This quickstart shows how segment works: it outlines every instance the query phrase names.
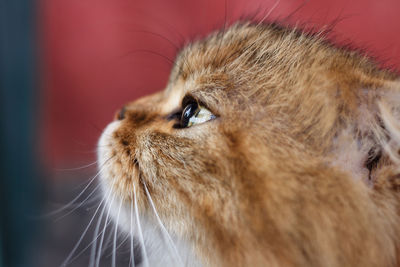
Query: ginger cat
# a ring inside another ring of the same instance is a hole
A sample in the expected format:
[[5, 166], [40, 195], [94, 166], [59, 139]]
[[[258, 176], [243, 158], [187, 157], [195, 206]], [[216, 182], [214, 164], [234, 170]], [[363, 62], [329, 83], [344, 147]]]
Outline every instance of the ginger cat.
[[400, 135], [399, 123], [400, 83], [396, 74], [380, 68], [368, 58], [357, 52], [335, 47], [323, 40], [321, 35], [308, 34], [274, 24], [262, 25], [239, 23], [226, 30], [215, 33], [186, 47], [178, 56], [165, 90], [127, 104], [105, 130], [100, 139], [98, 149], [100, 180], [107, 209], [120, 228], [129, 233], [141, 244], [140, 266], [280, 266], [399, 266], [400, 219], [399, 215], [400, 161], [398, 154]]

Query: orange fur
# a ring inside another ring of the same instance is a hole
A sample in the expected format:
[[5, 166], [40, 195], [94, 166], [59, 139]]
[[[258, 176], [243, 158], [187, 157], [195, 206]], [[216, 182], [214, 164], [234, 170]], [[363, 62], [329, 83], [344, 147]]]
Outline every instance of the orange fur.
[[[190, 45], [179, 54], [167, 87], [164, 91], [128, 104], [123, 119], [115, 121], [113, 128], [102, 135], [99, 157], [104, 167], [101, 173], [101, 182], [121, 203], [132, 203], [135, 186], [139, 210], [150, 222], [157, 223], [144, 188], [146, 186], [162, 221], [171, 234], [185, 241], [205, 266], [398, 266], [397, 254], [400, 238], [399, 197], [398, 125], [400, 85], [395, 74], [378, 68], [372, 61], [356, 52], [333, 47], [317, 35], [311, 35], [275, 25], [251, 25], [246, 23], [237, 25]], [[205, 105], [218, 118], [189, 128], [178, 129], [173, 127], [175, 122], [165, 118], [181, 108], [181, 101], [187, 94]]]

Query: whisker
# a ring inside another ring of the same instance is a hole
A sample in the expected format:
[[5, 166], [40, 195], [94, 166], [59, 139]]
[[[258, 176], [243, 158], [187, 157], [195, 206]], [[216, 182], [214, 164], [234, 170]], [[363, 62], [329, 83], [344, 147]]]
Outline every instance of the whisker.
[[95, 217], [101, 206], [105, 200], [104, 198], [99, 204], [97, 208], [87, 226], [83, 232], [80, 238], [70, 253], [61, 265], [63, 267], [67, 266], [67, 264], [71, 263], [70, 260], [82, 241], [87, 232], [91, 225]]
[[72, 171], [81, 170], [97, 164], [98, 161], [97, 161], [90, 163], [79, 167], [71, 168], [55, 168], [56, 171]]
[[98, 205], [91, 205], [89, 206], [90, 203], [98, 201], [97, 202], [98, 204], [99, 200], [100, 199], [102, 198], [101, 194], [97, 194], [94, 196], [90, 199], [89, 199], [85, 205], [87, 205], [85, 209], [87, 211], [89, 211], [95, 208]]
[[[179, 51], [180, 49], [177, 44], [176, 44], [171, 40], [160, 34], [154, 32], [143, 30], [136, 30], [131, 32], [137, 33], [141, 33], [150, 34], [158, 37], [166, 41], [175, 48], [176, 51]], [[184, 55], [183, 58], [184, 63], [188, 69], [189, 72], [192, 72], [188, 61], [186, 57]], [[182, 67], [180, 67], [181, 72], [182, 71]], [[176, 65], [175, 61], [174, 62], [175, 64], [173, 65]]]
[[133, 51], [130, 51], [122, 55], [121, 54], [121, 58], [123, 58], [130, 55], [137, 53], [147, 53], [159, 56], [166, 60], [167, 61], [171, 64], [176, 66], [176, 64], [173, 60], [162, 54], [155, 51], [150, 50], [146, 49], [137, 49]]
[[164, 235], [164, 236], [169, 242], [178, 261], [181, 266], [184, 266], [183, 262], [172, 239], [161, 220], [156, 209], [153, 201], [148, 190], [145, 182], [143, 180], [143, 185], [147, 196], [151, 206], [153, 210], [157, 220]]
[[124, 243], [129, 239], [130, 235], [131, 234], [126, 234], [124, 238], [121, 240], [120, 245], [119, 243], [116, 249], [118, 250], [121, 246], [123, 246]]
[[[183, 67], [177, 64], [177, 62], [162, 54], [158, 52], [147, 49], [137, 49], [133, 51], [131, 51], [121, 56], [121, 58], [123, 58], [132, 54], [139, 53], [147, 53], [155, 55], [160, 57], [164, 59], [173, 66], [179, 69], [181, 73], [182, 71], [183, 73]], [[188, 72], [191, 73], [193, 72], [190, 67], [189, 63], [186, 57], [183, 57], [184, 61], [184, 63], [187, 67], [188, 68]]]
[[[106, 209], [106, 204], [103, 207], [103, 208], [100, 215], [98, 216], [100, 217], [97, 224], [96, 225], [95, 232], [93, 238], [93, 243], [90, 256], [89, 265], [87, 266], [92, 267], [93, 267], [95, 262], [96, 251], [98, 235], [102, 219], [104, 215], [104, 213]], [[109, 198], [111, 194], [111, 191], [108, 192], [107, 198], [105, 202], [106, 203], [108, 203]]]
[[304, 1], [293, 11], [283, 20], [285, 21], [289, 21], [295, 13], [296, 13], [304, 7], [309, 1], [310, 0], [306, 0]]
[[101, 134], [105, 134], [104, 131], [105, 130], [99, 127], [95, 124], [93, 122], [89, 122], [89, 125], [96, 130]]
[[[120, 246], [123, 246], [126, 241], [130, 238], [130, 233], [128, 233], [119, 243], [116, 247], [116, 251], [122, 247]], [[112, 256], [112, 252], [108, 254], [107, 253], [107, 257]], [[118, 233], [117, 234], [118, 236]], [[118, 240], [118, 237], [117, 238]]]
[[62, 207], [46, 214], [41, 217], [43, 218], [47, 218], [59, 213], [65, 210], [74, 204], [84, 193], [90, 186], [94, 181], [100, 174], [101, 172], [114, 156], [110, 156], [112, 157], [108, 158], [100, 168], [100, 169], [95, 176], [90, 179], [88, 183], [80, 193], [73, 199], [65, 205]]
[[144, 262], [144, 266], [149, 266], [147, 254], [144, 242], [143, 233], [141, 227], [139, 216], [137, 201], [136, 192], [136, 188], [134, 184], [133, 185], [134, 201], [136, 220], [137, 220], [137, 224], [139, 236], [139, 240], [142, 246], [142, 251]]
[[[108, 234], [106, 239], [105, 240], [101, 253], [104, 255], [110, 247], [111, 248], [112, 248], [113, 230], [109, 230], [111, 231], [105, 233], [105, 235]], [[111, 217], [107, 224], [107, 227], [112, 227], [114, 226], [112, 222], [113, 222], [112, 218]], [[105, 256], [107, 258], [108, 258], [110, 254], [109, 254]], [[102, 257], [104, 258], [104, 256]]]
[[96, 261], [96, 266], [98, 267], [100, 262], [101, 255], [103, 242], [107, 225], [108, 225], [107, 222], [108, 222], [111, 209], [114, 199], [114, 195], [113, 198], [111, 200], [111, 204], [109, 206], [106, 217], [103, 229], [100, 240], [99, 248], [98, 249], [98, 253]]
[[84, 200], [74, 207], [74, 208], [63, 215], [54, 220], [56, 222], [67, 216], [75, 211], [79, 208], [86, 203], [87, 205], [87, 200], [100, 188], [100, 184], [98, 184], [92, 191]]
[[130, 264], [131, 262], [133, 267], [135, 265], [134, 260], [134, 249], [133, 228], [134, 228], [133, 223], [133, 205], [131, 201], [130, 210], [130, 232], [131, 230], [130, 239]]
[[132, 30], [134, 31], [130, 31], [128, 32], [135, 33], [143, 33], [152, 35], [160, 38], [166, 41], [170, 44], [178, 51], [180, 49], [177, 44], [176, 45], [173, 41], [166, 37], [158, 33], [145, 30]]
[[151, 21], [156, 23], [160, 26], [167, 30], [168, 32], [173, 33], [176, 35], [178, 35], [178, 40], [179, 38], [181, 39], [180, 42], [184, 43], [186, 39], [182, 33], [175, 27], [166, 20], [164, 20], [158, 16], [153, 16], [153, 13], [151, 12], [146, 12], [145, 14], [149, 19]]
[[121, 200], [119, 207], [117, 215], [117, 217], [115, 225], [114, 237], [113, 241], [112, 258], [112, 267], [116, 267], [116, 245], [117, 237], [118, 225], [119, 221], [120, 213], [122, 206], [123, 202]]
[[280, 2], [280, 0], [277, 0], [268, 12], [260, 21], [257, 25], [256, 27], [257, 27], [265, 21], [276, 8]]
[[[102, 233], [101, 231], [96, 237], [96, 239], [94, 239], [86, 246], [76, 255], [71, 259], [71, 262], [78, 258], [80, 256], [95, 242], [97, 238], [99, 238]], [[111, 225], [111, 221], [110, 220], [107, 224], [107, 227], [110, 223]]]

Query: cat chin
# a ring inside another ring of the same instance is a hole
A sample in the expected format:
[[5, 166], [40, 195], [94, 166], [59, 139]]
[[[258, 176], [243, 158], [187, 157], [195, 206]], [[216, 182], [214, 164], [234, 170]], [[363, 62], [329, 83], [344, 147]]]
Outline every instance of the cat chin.
[[[139, 213], [139, 222], [137, 220], [136, 213], [133, 204], [123, 201], [117, 196], [107, 197], [105, 204], [110, 216], [120, 231], [134, 239], [135, 244], [141, 248], [145, 247], [145, 250], [141, 249], [141, 258], [140, 263], [136, 266], [153, 266], [157, 267], [188, 266], [187, 263], [190, 263], [190, 266], [199, 267], [204, 265], [201, 262], [196, 256], [188, 242], [169, 233], [169, 237], [167, 237], [159, 225], [144, 214]], [[102, 182], [103, 196], [111, 195], [110, 188], [106, 183]], [[145, 256], [147, 259], [147, 264], [144, 260]], [[172, 246], [170, 240], [172, 240]], [[140, 228], [138, 224], [140, 223]]]

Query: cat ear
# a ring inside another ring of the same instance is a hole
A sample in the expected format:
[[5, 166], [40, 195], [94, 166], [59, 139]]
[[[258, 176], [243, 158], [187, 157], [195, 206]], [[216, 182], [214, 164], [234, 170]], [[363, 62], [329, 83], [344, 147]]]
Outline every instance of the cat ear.
[[380, 171], [384, 169], [400, 173], [400, 156], [399, 152], [400, 146], [400, 81], [386, 83], [382, 88], [364, 89], [359, 90], [359, 103], [356, 108], [355, 117], [353, 117], [346, 123], [344, 129], [339, 132], [334, 140], [333, 161], [333, 165], [351, 173], [352, 177], [362, 180], [371, 186], [374, 186]]
[[[369, 157], [366, 161], [366, 165], [370, 172], [370, 179], [374, 187], [378, 184], [385, 184], [386, 187], [394, 188], [390, 181], [397, 183], [397, 179], [391, 179], [400, 175], [400, 87], [400, 81], [392, 81], [387, 83], [384, 87], [377, 89], [374, 97], [366, 100], [371, 104], [371, 108], [367, 111], [369, 119], [366, 121], [369, 125], [368, 134], [372, 135], [373, 153], [370, 153]], [[361, 126], [364, 122], [359, 122]], [[364, 120], [361, 116], [359, 119]]]
[[399, 152], [400, 146], [400, 81], [396, 81], [388, 85], [388, 89], [384, 89], [380, 98], [377, 104], [379, 112], [378, 117], [382, 123], [381, 128], [383, 128], [380, 132], [376, 131], [377, 139], [382, 147], [384, 154], [385, 152], [393, 163], [400, 167], [400, 156]]

